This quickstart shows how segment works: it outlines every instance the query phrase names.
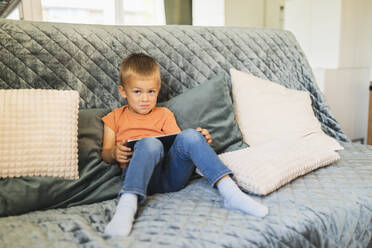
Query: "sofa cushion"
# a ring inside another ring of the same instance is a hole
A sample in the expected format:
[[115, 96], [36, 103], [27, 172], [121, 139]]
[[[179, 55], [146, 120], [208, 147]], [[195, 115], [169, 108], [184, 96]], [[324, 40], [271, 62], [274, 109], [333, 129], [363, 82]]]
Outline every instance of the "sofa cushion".
[[219, 155], [220, 159], [231, 169], [234, 174], [234, 178], [242, 189], [248, 192], [259, 195], [266, 195], [280, 188], [293, 180], [314, 170], [331, 164], [340, 159], [339, 154], [328, 147], [328, 144], [322, 141], [322, 137], [317, 134], [313, 134], [296, 139], [276, 140], [260, 144], [236, 151], [225, 153]]
[[20, 90], [0, 90], [0, 178], [12, 177], [37, 176], [45, 176], [60, 177], [68, 179], [74, 179], [78, 178], [78, 144], [77, 140], [78, 120], [79, 96], [78, 91], [66, 90], [18, 89]]
[[178, 124], [181, 130], [200, 127], [207, 129], [210, 133], [213, 140], [211, 146], [217, 153], [235, 150], [243, 148], [248, 146], [242, 141], [242, 135], [236, 122], [228, 85], [223, 74], [220, 74], [196, 87], [189, 90], [171, 99], [163, 105], [167, 107], [174, 113]]
[[314, 133], [318, 133], [322, 138], [324, 148], [326, 144], [333, 150], [338, 150], [343, 149], [335, 139], [330, 137], [323, 132], [321, 128], [321, 124], [315, 116], [311, 104], [311, 100], [308, 92], [289, 89], [276, 83], [256, 77], [246, 72], [242, 72], [231, 68], [232, 89], [236, 119], [243, 135], [243, 140], [251, 146], [262, 144], [270, 141], [282, 139], [293, 139], [302, 137]]

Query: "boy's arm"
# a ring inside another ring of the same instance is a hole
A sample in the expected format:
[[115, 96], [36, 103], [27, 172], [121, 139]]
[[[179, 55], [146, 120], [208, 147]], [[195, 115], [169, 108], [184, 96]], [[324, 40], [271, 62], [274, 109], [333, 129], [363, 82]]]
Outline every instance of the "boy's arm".
[[108, 163], [114, 163], [115, 161], [119, 162], [120, 165], [124, 165], [124, 166], [128, 164], [130, 160], [130, 157], [133, 153], [130, 148], [127, 147], [122, 144], [116, 144], [115, 132], [109, 127], [105, 124], [104, 126], [104, 130], [103, 143], [101, 155], [104, 161]]
[[113, 151], [115, 147], [115, 134], [113, 130], [105, 124], [104, 127], [103, 143], [101, 155], [104, 161], [108, 163], [113, 163], [115, 162], [114, 153]]

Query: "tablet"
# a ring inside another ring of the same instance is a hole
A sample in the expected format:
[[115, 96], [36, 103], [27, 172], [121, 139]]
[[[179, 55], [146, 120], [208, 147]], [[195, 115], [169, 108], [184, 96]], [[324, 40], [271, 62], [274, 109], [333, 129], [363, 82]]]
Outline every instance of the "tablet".
[[[164, 151], [168, 151], [172, 145], [175, 139], [178, 134], [179, 133], [174, 134], [170, 134], [157, 136], [151, 136], [158, 139], [162, 142], [164, 149]], [[141, 137], [141, 139], [137, 139], [129, 140], [125, 143], [125, 146], [129, 147], [133, 151], [134, 146], [136, 142], [142, 139]]]

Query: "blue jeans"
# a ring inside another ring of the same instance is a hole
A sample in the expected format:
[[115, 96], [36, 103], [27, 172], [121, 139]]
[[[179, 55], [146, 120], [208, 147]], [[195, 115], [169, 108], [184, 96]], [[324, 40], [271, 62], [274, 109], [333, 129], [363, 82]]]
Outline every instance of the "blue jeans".
[[224, 176], [232, 173], [221, 161], [200, 132], [192, 129], [188, 129], [178, 134], [173, 144], [166, 155], [162, 144], [158, 139], [151, 137], [144, 138], [137, 142], [134, 147], [134, 152], [130, 162], [123, 172], [124, 183], [119, 196], [125, 193], [133, 193], [138, 195], [141, 203], [145, 200], [147, 195], [158, 193], [172, 192], [180, 190], [186, 185], [196, 166], [200, 171], [208, 180], [213, 187], [217, 181]]

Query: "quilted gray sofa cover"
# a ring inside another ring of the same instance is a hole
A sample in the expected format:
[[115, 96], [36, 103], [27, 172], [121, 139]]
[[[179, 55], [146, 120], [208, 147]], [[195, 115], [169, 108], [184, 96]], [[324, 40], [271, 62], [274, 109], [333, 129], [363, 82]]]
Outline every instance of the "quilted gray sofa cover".
[[322, 94], [314, 82], [314, 77], [302, 50], [291, 33], [280, 30], [220, 27], [161, 26], [147, 27], [117, 26], [77, 25], [7, 21], [3, 19], [0, 24], [1, 39], [0, 88], [41, 88], [74, 89], [79, 91], [82, 108], [117, 107], [122, 104], [116, 88], [119, 64], [122, 58], [133, 52], [145, 52], [158, 60], [161, 68], [163, 87], [158, 100], [163, 101], [203, 82], [221, 72], [225, 72], [227, 77], [229, 68], [233, 67], [239, 70], [248, 71], [257, 76], [277, 82], [287, 87], [310, 92], [316, 117], [321, 121], [323, 130], [329, 135], [343, 141], [348, 141], [340, 126], [333, 116]]
[[[220, 197], [215, 189], [208, 187], [206, 180], [198, 179], [179, 192], [151, 196], [139, 210], [131, 235], [126, 238], [110, 238], [101, 233], [115, 211], [116, 199], [93, 204], [45, 211], [37, 211], [24, 215], [0, 218], [0, 247], [7, 247], [372, 247], [372, 147], [347, 143], [342, 143], [346, 150], [340, 152], [341, 160], [333, 165], [313, 172], [292, 182], [269, 196], [255, 198], [270, 208], [270, 214], [262, 219], [223, 209]], [[233, 67], [239, 70], [248, 71], [262, 78], [271, 80], [290, 88], [310, 91], [314, 112], [320, 121], [325, 132], [340, 141], [349, 141], [333, 116], [324, 98], [314, 82], [312, 72], [300, 47], [291, 33], [280, 30], [245, 28], [175, 26], [140, 27], [62, 24], [0, 20], [0, 88], [41, 88], [76, 89], [80, 93], [82, 109], [99, 107], [112, 108], [122, 105], [116, 89], [119, 63], [123, 57], [133, 52], [145, 52], [157, 59], [161, 68], [163, 85], [159, 100], [166, 100], [191, 88], [222, 72], [228, 77], [228, 70]]]

